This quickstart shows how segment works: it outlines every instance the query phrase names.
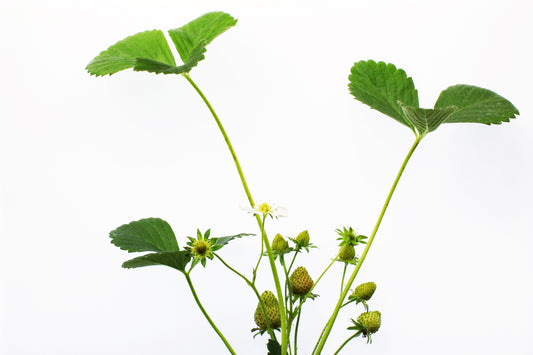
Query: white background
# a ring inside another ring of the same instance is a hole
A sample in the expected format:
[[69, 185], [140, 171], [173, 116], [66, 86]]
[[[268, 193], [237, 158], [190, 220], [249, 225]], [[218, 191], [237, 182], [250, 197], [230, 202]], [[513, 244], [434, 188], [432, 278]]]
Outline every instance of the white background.
[[[0, 354], [224, 354], [226, 349], [199, 313], [182, 276], [168, 267], [122, 270], [120, 264], [132, 256], [109, 244], [108, 232], [124, 223], [147, 217], [162, 217], [172, 225], [181, 246], [195, 230], [211, 228], [215, 236], [258, 231], [254, 220], [238, 208], [247, 202], [232, 162], [211, 116], [184, 78], [127, 71], [103, 78], [90, 77], [83, 68], [99, 52], [123, 38], [143, 30], [176, 28], [208, 11], [223, 10], [239, 19], [238, 26], [221, 35], [208, 48], [205, 59], [191, 74], [218, 112], [234, 144], [255, 199], [271, 200], [289, 208], [289, 218], [269, 223], [268, 232], [292, 236], [307, 228], [317, 249], [297, 261], [306, 266], [315, 280], [337, 250], [334, 229], [350, 224], [361, 234], [370, 234], [392, 180], [414, 138], [410, 130], [353, 99], [347, 89], [349, 71], [355, 60], [372, 59], [394, 63], [414, 79], [422, 107], [431, 107], [441, 90], [459, 82], [488, 88], [511, 100], [522, 116], [501, 126], [466, 124], [445, 125], [424, 140], [408, 165], [358, 280], [377, 282], [378, 288], [370, 306], [382, 312], [382, 328], [369, 346], [361, 338], [347, 345], [345, 353], [376, 354], [533, 354], [532, 253], [532, 143], [531, 62], [532, 9], [529, 1], [225, 1], [88, 1], [9, 2], [1, 5], [0, 160]], [[266, 337], [251, 338], [256, 300], [245, 284], [214, 262], [193, 272], [193, 280], [208, 311], [239, 354], [265, 354]], [[338, 294], [342, 266], [338, 264], [316, 288], [321, 297], [305, 306], [300, 333], [300, 354], [309, 354]], [[233, 242], [220, 253], [227, 261], [249, 275], [260, 245], [256, 236]], [[362, 309], [354, 306], [341, 313], [324, 352], [331, 355], [349, 334], [345, 329]], [[259, 284], [260, 290], [274, 288], [265, 262]]]

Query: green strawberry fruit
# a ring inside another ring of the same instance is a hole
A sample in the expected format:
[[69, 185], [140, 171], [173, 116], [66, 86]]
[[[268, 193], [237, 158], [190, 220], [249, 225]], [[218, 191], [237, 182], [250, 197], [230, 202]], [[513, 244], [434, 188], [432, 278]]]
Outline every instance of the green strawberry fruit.
[[368, 282], [366, 283], [360, 284], [360, 285], [356, 287], [351, 297], [358, 301], [368, 301], [372, 296], [376, 289], [376, 284], [373, 282]]
[[269, 291], [265, 291], [261, 296], [261, 298], [264, 304], [266, 313], [266, 318], [259, 302], [254, 315], [254, 320], [258, 327], [262, 330], [266, 330], [268, 327], [267, 323], [267, 319], [270, 324], [271, 328], [276, 329], [281, 326], [281, 317], [278, 302], [276, 298], [273, 293]]
[[313, 285], [313, 281], [304, 267], [297, 267], [292, 274], [289, 279], [289, 283], [292, 293], [296, 295], [304, 295], [308, 293], [311, 289]]
[[289, 246], [288, 242], [283, 238], [281, 234], [277, 234], [274, 238], [272, 242], [272, 250], [274, 250], [280, 252], [284, 252], [288, 250]]
[[296, 238], [296, 242], [301, 246], [305, 246], [309, 245], [310, 238], [307, 230], [306, 230], [302, 232], [298, 234], [298, 235]]
[[365, 334], [371, 334], [376, 332], [379, 330], [381, 323], [381, 313], [378, 311], [369, 311], [371, 312], [367, 312], [360, 314], [357, 320], [365, 329], [364, 335]]
[[353, 245], [349, 244], [343, 244], [340, 249], [338, 256], [339, 260], [344, 261], [353, 261], [355, 257], [355, 250]]

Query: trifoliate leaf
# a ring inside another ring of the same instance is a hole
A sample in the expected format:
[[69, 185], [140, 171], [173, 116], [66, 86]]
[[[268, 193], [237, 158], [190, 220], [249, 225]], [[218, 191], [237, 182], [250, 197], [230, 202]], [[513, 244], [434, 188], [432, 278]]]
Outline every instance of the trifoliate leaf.
[[152, 30], [139, 33], [128, 37], [118, 42], [102, 52], [89, 63], [86, 68], [89, 73], [97, 76], [110, 75], [122, 70], [135, 67], [137, 57], [161, 63], [166, 66], [175, 67], [176, 65], [173, 55], [162, 31], [158, 30]]
[[110, 232], [111, 243], [128, 252], [159, 251], [178, 251], [179, 249], [176, 238], [169, 224], [164, 220], [157, 218], [149, 218], [125, 224]]
[[183, 250], [181, 251], [163, 252], [157, 253], [153, 253], [138, 257], [127, 261], [123, 263], [122, 268], [134, 268], [157, 265], [165, 265], [183, 272], [185, 272], [185, 268], [187, 264], [191, 258], [188, 252]]
[[435, 130], [438, 126], [447, 120], [458, 108], [454, 106], [449, 107], [434, 109], [425, 109], [416, 107], [408, 106], [404, 106], [402, 103], [401, 106], [405, 116], [413, 125], [418, 131], [420, 135], [424, 135], [430, 132]]
[[468, 122], [489, 124], [499, 124], [503, 122], [509, 122], [510, 118], [515, 118], [519, 113], [518, 109], [512, 105], [512, 103], [492, 91], [474, 86], [466, 85], [454, 85], [441, 92], [441, 93], [435, 105], [435, 109], [452, 106], [456, 106], [458, 109], [446, 119], [445, 123]]
[[194, 49], [190, 56], [188, 61], [184, 65], [178, 66], [173, 66], [160, 62], [145, 58], [136, 58], [134, 66], [134, 71], [145, 71], [152, 72], [158, 74], [162, 73], [165, 74], [176, 74], [187, 73], [194, 67], [198, 64], [198, 62], [204, 59], [203, 53], [206, 51], [205, 47], [202, 43]]
[[188, 63], [195, 54], [195, 52], [199, 46], [205, 47], [215, 38], [236, 24], [238, 21], [228, 14], [223, 12], [210, 12], [205, 14], [183, 26], [179, 28], [168, 31], [169, 35], [174, 43], [183, 63]]
[[352, 95], [358, 100], [374, 109], [379, 111], [393, 118], [399, 122], [413, 129], [412, 125], [405, 117], [401, 108], [399, 102], [407, 106], [418, 107], [418, 94], [411, 78], [407, 76], [404, 70], [398, 69], [392, 64], [370, 61], [358, 61], [351, 69], [351, 74], [349, 77], [349, 89]]

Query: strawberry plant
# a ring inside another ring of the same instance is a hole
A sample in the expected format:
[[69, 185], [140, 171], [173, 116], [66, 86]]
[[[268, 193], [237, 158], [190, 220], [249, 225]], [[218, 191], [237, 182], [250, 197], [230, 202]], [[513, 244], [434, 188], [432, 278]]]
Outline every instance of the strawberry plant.
[[[135, 268], [156, 265], [164, 265], [176, 270], [182, 274], [200, 311], [231, 354], [238, 353], [212, 319], [203, 305], [192, 281], [191, 271], [212, 262], [219, 262], [248, 286], [257, 299], [257, 306], [252, 318], [257, 326], [252, 328], [254, 336], [268, 336], [267, 349], [269, 354], [298, 354], [298, 333], [303, 305], [317, 297], [317, 292], [332, 292], [320, 289], [320, 281], [334, 263], [341, 263], [344, 267], [337, 301], [316, 342], [312, 354], [321, 354], [341, 309], [353, 303], [363, 305], [362, 312], [348, 329], [353, 333], [334, 353], [339, 353], [347, 343], [358, 336], [366, 337], [368, 342], [381, 326], [381, 312], [369, 309], [368, 303], [376, 289], [376, 283], [368, 282], [352, 287], [376, 236], [390, 201], [409, 160], [423, 139], [443, 124], [460, 123], [502, 124], [520, 113], [508, 100], [489, 90], [471, 85], [454, 85], [442, 91], [433, 108], [419, 108], [418, 93], [411, 78], [401, 69], [392, 64], [370, 60], [355, 61], [348, 79], [349, 92], [354, 98], [405, 126], [414, 134], [414, 140], [395, 178], [375, 224], [367, 236], [357, 234], [351, 226], [337, 229], [339, 249], [320, 275], [310, 275], [304, 266], [294, 266], [299, 254], [311, 252], [314, 247], [307, 230], [292, 238], [278, 234], [272, 239], [267, 234], [265, 225], [288, 215], [286, 208], [265, 202], [259, 203], [253, 198], [239, 160], [223, 124], [209, 101], [190, 74], [205, 58], [206, 48], [215, 38], [234, 26], [238, 21], [224, 12], [210, 12], [179, 28], [169, 30], [168, 34], [179, 55], [182, 63], [177, 63], [163, 32], [159, 30], [141, 32], [121, 40], [96, 56], [86, 67], [89, 73], [96, 76], [111, 75], [126, 69], [166, 75], [178, 75], [184, 78], [201, 98], [209, 110], [224, 139], [235, 166], [249, 205], [247, 210], [257, 222], [258, 230], [255, 234], [260, 241], [256, 261], [248, 274], [237, 270], [219, 255], [219, 250], [238, 238], [255, 237], [252, 233], [238, 233], [228, 236], [213, 236], [210, 229], [202, 233], [199, 229], [194, 237], [189, 237], [179, 243], [173, 230], [167, 222], [158, 218], [146, 218], [123, 225], [110, 232], [111, 243], [130, 253], [145, 253], [123, 263], [123, 268]], [[269, 273], [276, 289], [260, 292], [257, 287], [257, 278], [266, 276], [258, 273], [259, 266], [266, 262], [270, 266]]]

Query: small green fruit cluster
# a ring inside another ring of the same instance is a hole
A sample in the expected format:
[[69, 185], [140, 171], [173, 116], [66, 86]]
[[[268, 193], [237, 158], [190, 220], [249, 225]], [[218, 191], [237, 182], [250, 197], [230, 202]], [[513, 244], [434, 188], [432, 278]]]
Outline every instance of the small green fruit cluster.
[[278, 301], [272, 292], [266, 291], [261, 295], [261, 299], [265, 307], [266, 317], [259, 302], [254, 315], [254, 320], [258, 327], [263, 331], [268, 329], [267, 318], [271, 328], [276, 329], [280, 328], [281, 324], [281, 317], [279, 309]]
[[289, 284], [291, 291], [294, 295], [305, 295], [310, 291], [313, 286], [313, 281], [309, 275], [305, 267], [300, 266], [293, 272], [289, 279]]

